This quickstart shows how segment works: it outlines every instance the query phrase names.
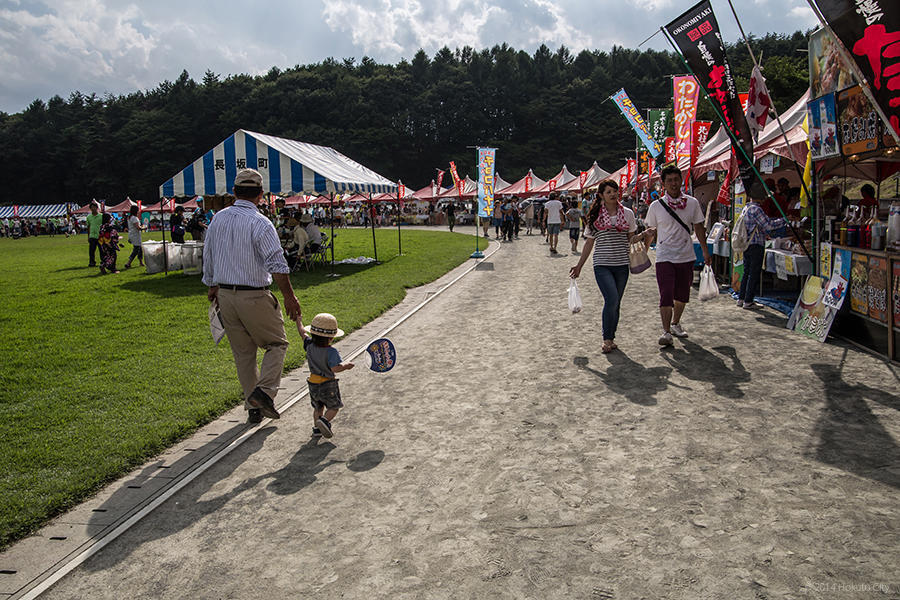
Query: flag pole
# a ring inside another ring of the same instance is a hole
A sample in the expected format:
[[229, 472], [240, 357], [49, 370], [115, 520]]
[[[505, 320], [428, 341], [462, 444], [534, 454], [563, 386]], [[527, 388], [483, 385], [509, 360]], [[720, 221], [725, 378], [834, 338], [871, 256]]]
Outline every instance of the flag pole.
[[397, 193], [397, 216], [398, 238], [398, 256], [402, 256], [402, 247], [401, 224], [401, 219], [402, 213], [400, 201], [400, 188], [398, 184]]
[[333, 211], [334, 193], [333, 190], [330, 194], [330, 206], [329, 215], [331, 235], [329, 240], [329, 244], [331, 248], [331, 257], [330, 266], [331, 272], [325, 276], [330, 277], [338, 277], [341, 275], [334, 272], [334, 218]]
[[375, 263], [380, 264], [377, 257], [377, 246], [375, 230], [375, 223], [374, 214], [375, 206], [372, 200], [372, 195], [369, 191], [369, 198], [367, 210], [368, 216], [370, 223], [372, 231]]
[[[705, 86], [700, 85], [705, 97], [712, 107], [716, 115], [720, 120], [734, 147], [743, 155], [750, 168], [756, 176], [768, 196], [773, 197], [773, 193], [768, 187], [755, 165], [752, 157], [748, 157], [746, 152], [734, 133], [727, 125], [726, 121], [720, 110], [711, 99]], [[681, 51], [670, 37], [667, 31], [661, 27], [664, 36], [696, 81], [700, 81], [687, 62], [681, 52]], [[801, 236], [790, 222], [782, 209], [777, 203], [775, 203], [785, 220], [787, 225], [798, 240], [800, 240]], [[800, 245], [804, 253], [810, 261], [814, 263], [813, 257], [802, 243]]]

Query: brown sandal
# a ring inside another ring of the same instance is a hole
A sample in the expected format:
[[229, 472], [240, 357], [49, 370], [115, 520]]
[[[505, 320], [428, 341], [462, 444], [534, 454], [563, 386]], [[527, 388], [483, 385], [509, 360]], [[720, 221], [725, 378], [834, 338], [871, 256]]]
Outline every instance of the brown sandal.
[[601, 352], [605, 354], [610, 353], [617, 348], [613, 342], [604, 341], [604, 342], [601, 348]]

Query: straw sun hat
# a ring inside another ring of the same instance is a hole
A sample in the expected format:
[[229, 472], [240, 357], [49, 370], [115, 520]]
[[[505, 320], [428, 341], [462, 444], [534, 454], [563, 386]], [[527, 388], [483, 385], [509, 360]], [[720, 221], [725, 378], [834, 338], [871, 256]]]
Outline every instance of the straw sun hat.
[[304, 327], [309, 333], [328, 338], [343, 337], [344, 331], [339, 328], [335, 317], [328, 313], [318, 313], [313, 319], [310, 325]]

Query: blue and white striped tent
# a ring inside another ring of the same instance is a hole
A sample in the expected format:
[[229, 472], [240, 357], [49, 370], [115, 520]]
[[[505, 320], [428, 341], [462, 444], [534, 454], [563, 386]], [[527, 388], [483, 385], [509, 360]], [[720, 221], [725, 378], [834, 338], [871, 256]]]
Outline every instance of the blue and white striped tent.
[[[39, 205], [18, 205], [18, 216], [22, 218], [40, 218], [65, 216], [67, 212], [67, 204], [61, 204]], [[14, 206], [0, 206], [0, 218], [13, 217], [14, 211]], [[73, 205], [73, 209], [78, 207]]]
[[263, 190], [273, 193], [301, 193], [320, 194], [353, 192], [374, 193], [397, 192], [397, 185], [331, 148], [271, 136], [240, 129], [159, 187], [161, 197], [177, 197], [201, 195], [225, 195], [233, 192], [233, 182], [239, 168], [256, 168], [263, 176]]

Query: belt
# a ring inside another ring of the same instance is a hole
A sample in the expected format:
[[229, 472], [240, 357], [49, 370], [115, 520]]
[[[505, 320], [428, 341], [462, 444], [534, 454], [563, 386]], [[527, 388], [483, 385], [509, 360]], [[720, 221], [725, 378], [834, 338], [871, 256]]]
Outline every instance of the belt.
[[264, 287], [259, 287], [240, 285], [223, 284], [219, 284], [218, 288], [225, 289], [236, 291], [258, 291], [267, 290], [270, 288], [268, 286]]

